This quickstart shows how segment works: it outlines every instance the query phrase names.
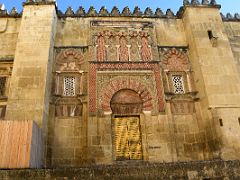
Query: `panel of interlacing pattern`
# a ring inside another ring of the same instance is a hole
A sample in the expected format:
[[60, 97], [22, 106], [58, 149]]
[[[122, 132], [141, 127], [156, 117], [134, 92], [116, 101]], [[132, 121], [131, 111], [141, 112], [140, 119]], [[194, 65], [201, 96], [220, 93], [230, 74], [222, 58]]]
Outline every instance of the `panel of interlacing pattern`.
[[172, 78], [173, 85], [174, 89], [174, 93], [177, 94], [183, 94], [185, 93], [184, 89], [183, 78], [181, 75], [173, 75]]
[[75, 77], [70, 77], [71, 76], [67, 77], [64, 77], [64, 90], [63, 95], [66, 96], [75, 96]]
[[138, 160], [142, 159], [142, 149], [141, 140], [139, 119], [138, 117], [125, 117], [121, 118], [116, 118], [115, 121], [115, 143], [116, 159], [119, 160]]

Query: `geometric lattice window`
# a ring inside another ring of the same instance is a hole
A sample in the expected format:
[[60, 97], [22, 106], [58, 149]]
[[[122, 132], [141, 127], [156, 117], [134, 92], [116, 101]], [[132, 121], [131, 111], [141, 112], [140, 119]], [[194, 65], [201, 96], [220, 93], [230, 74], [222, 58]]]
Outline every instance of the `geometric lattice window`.
[[64, 86], [63, 95], [66, 96], [75, 96], [75, 83], [76, 81], [75, 77], [69, 76], [65, 77], [64, 78]]
[[184, 88], [183, 76], [179, 75], [172, 75], [172, 79], [174, 91], [175, 94], [183, 94], [185, 93]]
[[0, 96], [4, 96], [5, 94], [5, 89], [6, 81], [6, 77], [0, 77]]

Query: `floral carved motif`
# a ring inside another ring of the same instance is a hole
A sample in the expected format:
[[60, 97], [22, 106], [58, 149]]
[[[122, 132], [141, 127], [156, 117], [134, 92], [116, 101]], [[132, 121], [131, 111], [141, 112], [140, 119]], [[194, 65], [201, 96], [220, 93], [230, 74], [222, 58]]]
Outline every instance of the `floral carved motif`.
[[169, 49], [165, 52], [164, 52], [162, 60], [162, 64], [164, 67], [164, 69], [166, 69], [170, 71], [185, 71], [190, 69], [190, 67], [187, 55], [186, 53], [176, 49], [177, 48], [172, 48], [170, 49]]
[[65, 49], [67, 50], [63, 50], [57, 55], [56, 60], [56, 71], [80, 71], [81, 67], [81, 65], [83, 62], [83, 57], [82, 53], [74, 49]]

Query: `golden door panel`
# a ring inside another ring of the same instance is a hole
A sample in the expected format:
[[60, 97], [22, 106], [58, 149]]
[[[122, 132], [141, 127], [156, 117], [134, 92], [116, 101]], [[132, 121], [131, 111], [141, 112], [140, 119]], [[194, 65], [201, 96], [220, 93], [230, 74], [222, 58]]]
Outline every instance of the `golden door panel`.
[[119, 160], [141, 160], [142, 158], [142, 150], [141, 137], [140, 130], [139, 117], [122, 117], [120, 118], [115, 118], [115, 145], [116, 159]]
[[124, 160], [129, 159], [129, 151], [127, 138], [128, 138], [127, 124], [127, 120], [125, 119], [120, 118], [116, 118], [115, 121], [115, 148], [116, 156], [117, 160]]

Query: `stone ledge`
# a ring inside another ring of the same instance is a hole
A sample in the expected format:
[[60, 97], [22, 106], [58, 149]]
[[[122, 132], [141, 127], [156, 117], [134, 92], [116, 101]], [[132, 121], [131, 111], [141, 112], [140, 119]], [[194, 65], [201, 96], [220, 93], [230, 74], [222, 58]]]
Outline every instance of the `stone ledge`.
[[195, 180], [200, 179], [222, 179], [226, 178], [233, 179], [240, 179], [240, 161], [231, 161], [213, 160], [211, 161], [183, 162], [175, 163], [159, 163], [137, 162], [120, 163], [112, 165], [97, 165], [81, 167], [71, 168], [62, 168], [40, 169], [36, 169], [28, 170], [30, 169], [20, 170], [0, 170], [0, 179], [46, 179], [44, 178], [53, 179], [59, 178], [66, 179], [186, 179]]

